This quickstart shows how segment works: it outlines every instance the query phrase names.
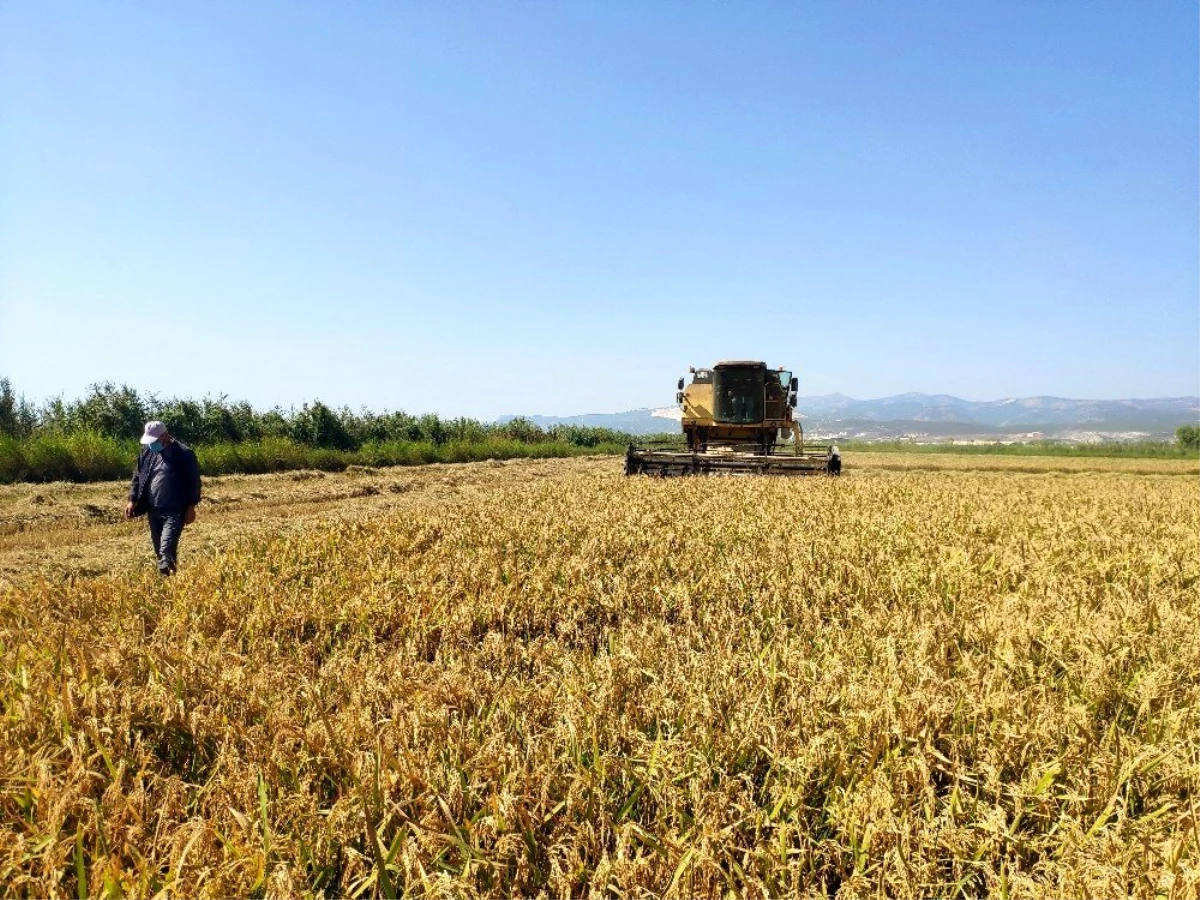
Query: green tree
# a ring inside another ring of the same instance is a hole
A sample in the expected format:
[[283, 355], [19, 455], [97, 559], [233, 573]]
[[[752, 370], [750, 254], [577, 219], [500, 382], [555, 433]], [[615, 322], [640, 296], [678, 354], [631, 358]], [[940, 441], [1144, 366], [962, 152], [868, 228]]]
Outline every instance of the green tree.
[[145, 422], [149, 417], [147, 405], [134, 388], [124, 385], [117, 386], [110, 382], [91, 384], [87, 398], [67, 405], [67, 427], [69, 431], [93, 431], [109, 437], [120, 438], [131, 438], [141, 436]]
[[1176, 438], [1179, 444], [1185, 448], [1195, 450], [1200, 448], [1200, 425], [1192, 424], [1180, 426], [1176, 431]]
[[8, 378], [0, 378], [0, 433], [16, 437], [18, 435], [16, 414], [17, 410], [17, 399]]
[[188, 399], [174, 398], [165, 402], [156, 404], [152, 415], [165, 423], [172, 434], [186, 442], [198, 442], [204, 440], [204, 410], [198, 402]]
[[420, 416], [418, 421], [422, 438], [436, 445], [441, 445], [449, 439], [449, 433], [445, 425], [437, 414], [430, 413]]
[[541, 443], [548, 438], [547, 433], [539, 426], [531, 420], [525, 417], [516, 417], [496, 427], [496, 432], [504, 438], [528, 444]]
[[0, 434], [21, 438], [30, 436], [37, 424], [37, 414], [32, 404], [22, 396], [17, 397], [8, 378], [0, 378]]
[[302, 444], [330, 449], [343, 450], [356, 449], [354, 440], [345, 428], [342, 418], [333, 410], [318, 400], [310, 406], [305, 404], [299, 413], [295, 414], [291, 422], [292, 438]]

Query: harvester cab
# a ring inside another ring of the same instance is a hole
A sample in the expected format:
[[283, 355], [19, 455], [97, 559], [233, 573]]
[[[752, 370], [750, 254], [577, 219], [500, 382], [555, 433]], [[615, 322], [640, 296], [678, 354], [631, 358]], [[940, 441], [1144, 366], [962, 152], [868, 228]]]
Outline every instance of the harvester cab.
[[[802, 427], [794, 415], [799, 381], [787, 369], [769, 369], [763, 361], [722, 361], [710, 368], [690, 369], [691, 383], [680, 377], [675, 398], [681, 409], [681, 425], [687, 452], [630, 447], [626, 459], [626, 475], [643, 473], [663, 475], [733, 473], [792, 474], [836, 474], [841, 469], [830, 464], [829, 447], [805, 446]], [[793, 437], [791, 454], [775, 453], [778, 442]]]

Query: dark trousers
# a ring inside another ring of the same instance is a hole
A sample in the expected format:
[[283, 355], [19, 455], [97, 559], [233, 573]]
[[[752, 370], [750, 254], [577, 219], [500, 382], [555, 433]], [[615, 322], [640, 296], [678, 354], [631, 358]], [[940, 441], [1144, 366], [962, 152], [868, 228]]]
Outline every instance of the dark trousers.
[[184, 526], [184, 511], [151, 509], [148, 513], [148, 517], [152, 546], [155, 553], [160, 574], [166, 576], [174, 573], [176, 568], [178, 543]]

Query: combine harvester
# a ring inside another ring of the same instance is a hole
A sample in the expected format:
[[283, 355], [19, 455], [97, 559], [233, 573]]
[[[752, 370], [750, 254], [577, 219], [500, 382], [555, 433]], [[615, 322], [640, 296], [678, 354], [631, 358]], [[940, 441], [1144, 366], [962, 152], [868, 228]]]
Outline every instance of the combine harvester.
[[[676, 399], [682, 409], [682, 428], [686, 441], [687, 451], [630, 446], [626, 454], [625, 475], [645, 474], [663, 476], [703, 474], [750, 474], [783, 475], [840, 474], [841, 462], [836, 446], [805, 446], [801, 425], [792, 417], [796, 401], [797, 381], [788, 370], [769, 370], [765, 363], [757, 361], [724, 361], [708, 369], [690, 369], [693, 381], [685, 389], [685, 379], [679, 379]], [[776, 453], [777, 440], [790, 433], [794, 436], [791, 452]]]

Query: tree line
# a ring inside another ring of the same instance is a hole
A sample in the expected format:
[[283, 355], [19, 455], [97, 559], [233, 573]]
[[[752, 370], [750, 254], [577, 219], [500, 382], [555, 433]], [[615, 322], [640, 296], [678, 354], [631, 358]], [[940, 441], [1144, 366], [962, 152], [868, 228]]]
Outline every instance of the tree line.
[[331, 407], [317, 400], [294, 409], [255, 410], [247, 401], [231, 402], [225, 397], [161, 399], [112, 382], [93, 384], [83, 398], [67, 401], [60, 397], [36, 405], [15, 393], [9, 379], [0, 378], [0, 482], [114, 479], [128, 474], [146, 421], [157, 419], [166, 423], [173, 435], [194, 446], [203, 474], [259, 473], [300, 469], [341, 470], [353, 465], [382, 466], [623, 452], [631, 438], [625, 433], [603, 428], [560, 425], [545, 429], [522, 417], [500, 424], [465, 418], [446, 419], [434, 414], [414, 415], [399, 411], [378, 413]]
[[627, 443], [630, 435], [610, 429], [559, 424], [545, 429], [522, 417], [499, 424], [468, 418], [445, 419], [435, 414], [414, 415], [401, 411], [354, 411], [347, 407], [333, 408], [317, 400], [292, 409], [255, 410], [247, 401], [231, 402], [225, 397], [159, 399], [155, 394], [144, 395], [128, 385], [107, 382], [92, 384], [84, 398], [68, 401], [58, 396], [38, 406], [16, 394], [8, 378], [0, 378], [0, 434], [19, 439], [45, 435], [93, 434], [118, 440], [138, 439], [146, 421], [156, 419], [165, 422], [174, 436], [194, 445], [238, 443], [283, 437], [304, 446], [351, 452], [371, 443], [414, 442], [441, 446], [452, 442], [475, 443], [498, 439], [529, 444], [559, 442], [584, 448]]

